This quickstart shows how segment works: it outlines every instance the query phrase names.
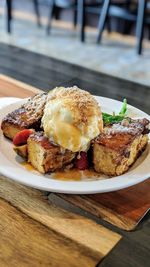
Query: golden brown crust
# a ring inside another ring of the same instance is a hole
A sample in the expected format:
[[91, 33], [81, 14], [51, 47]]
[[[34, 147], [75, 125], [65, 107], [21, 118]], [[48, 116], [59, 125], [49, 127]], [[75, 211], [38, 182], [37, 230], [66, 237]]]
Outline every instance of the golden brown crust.
[[30, 140], [32, 139], [33, 141], [40, 144], [43, 148], [48, 150], [53, 149], [57, 149], [57, 151], [60, 147], [57, 145], [49, 141], [47, 137], [43, 135], [45, 134], [41, 131], [34, 133], [30, 135]]
[[47, 94], [43, 93], [35, 96], [31, 98], [23, 105], [21, 107], [10, 113], [3, 119], [1, 126], [1, 128], [5, 136], [11, 139], [13, 139], [14, 135], [18, 132], [24, 129], [31, 128], [38, 130], [40, 127], [41, 123], [41, 119], [43, 115], [43, 112], [47, 97]]
[[98, 136], [95, 140], [94, 142], [105, 146], [116, 151], [121, 151], [127, 148], [136, 137], [142, 134], [147, 133], [148, 133], [149, 129], [148, 130], [149, 125], [149, 121], [146, 119], [136, 120], [130, 119], [130, 121], [124, 120], [124, 121], [120, 123], [116, 123], [109, 126], [105, 127], [103, 133]]
[[25, 128], [18, 127], [20, 126], [13, 125], [13, 124], [6, 121], [2, 121], [4, 122], [2, 123], [1, 128], [3, 132], [4, 136], [12, 140], [13, 140], [14, 136], [20, 131], [24, 129]]
[[94, 169], [98, 172], [108, 175], [113, 176], [120, 175], [127, 171], [129, 168], [135, 161], [139, 155], [145, 148], [148, 142], [148, 134], [147, 136], [148, 131], [149, 121], [145, 119], [141, 120], [131, 120], [130, 123], [125, 122], [118, 124], [112, 125], [108, 127], [104, 128], [104, 132], [97, 138], [95, 140], [93, 144], [93, 157]]
[[123, 152], [123, 153], [104, 146], [96, 143], [94, 144], [93, 153], [93, 158], [94, 168], [96, 172], [106, 174], [104, 175], [115, 176], [120, 175], [127, 171], [128, 171], [129, 167], [135, 162], [138, 157], [144, 150], [145, 149], [148, 142], [148, 136], [146, 135], [141, 135], [137, 137], [136, 137], [130, 145]]
[[50, 142], [48, 138], [44, 136], [43, 132], [36, 132], [32, 134], [31, 134], [29, 138], [28, 139], [28, 160], [39, 172], [44, 173], [50, 172], [63, 168], [73, 160], [76, 154], [68, 150], [64, 149], [59, 146], [54, 144], [55, 143]]
[[19, 146], [14, 146], [13, 148], [16, 153], [20, 156], [26, 159], [27, 159], [28, 155], [27, 146], [27, 144]]

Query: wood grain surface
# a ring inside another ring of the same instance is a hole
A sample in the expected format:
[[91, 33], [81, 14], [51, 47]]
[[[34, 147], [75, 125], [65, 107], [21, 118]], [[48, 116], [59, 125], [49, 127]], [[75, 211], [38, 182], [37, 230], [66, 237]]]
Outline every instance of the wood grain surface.
[[77, 196], [69, 195], [58, 195], [73, 204], [111, 223], [120, 228], [128, 231], [133, 230], [146, 214], [150, 209], [150, 178], [144, 182], [126, 189], [120, 190], [115, 192], [83, 196], [75, 195]]
[[[0, 241], [1, 252], [0, 257], [0, 265], [3, 266], [73, 266], [94, 267], [99, 263], [118, 242], [122, 237], [118, 234], [113, 232], [82, 216], [80, 216], [64, 210], [50, 203], [43, 193], [37, 190], [21, 185], [1, 176], [0, 179], [0, 218], [1, 216], [0, 225], [1, 236]], [[9, 96], [9, 92], [13, 90], [13, 96], [20, 96], [27, 97], [36, 93], [35, 89], [28, 86], [17, 82], [15, 87], [15, 81], [1, 75], [0, 80], [0, 96]]]
[[[74, 266], [78, 267], [79, 261], [81, 266], [90, 266], [94, 266], [96, 262], [98, 262], [100, 257], [104, 257], [93, 250], [92, 252], [88, 247], [83, 246], [75, 242], [48, 228], [34, 220], [33, 220], [8, 203], [1, 199], [0, 200], [0, 218], [1, 216], [0, 225], [1, 234], [0, 243], [1, 251], [0, 258], [0, 262], [1, 266], [9, 266], [13, 267], [20, 266], [60, 266], [60, 262], [62, 266]], [[78, 257], [80, 259], [78, 262]]]
[[[15, 46], [0, 43], [0, 72], [15, 79], [31, 85], [35, 87], [43, 89], [45, 92], [57, 86], [71, 86], [76, 85], [91, 92], [92, 94], [120, 100], [127, 98], [129, 104], [133, 105], [142, 110], [150, 114], [150, 92], [149, 87], [144, 85], [97, 72], [78, 66], [39, 54], [25, 50]], [[123, 236], [120, 242], [113, 249], [96, 267], [149, 267], [150, 243], [150, 213], [149, 211], [134, 231], [125, 231], [86, 211], [74, 205], [55, 194], [49, 193], [48, 197], [53, 204], [76, 214], [79, 214], [106, 227], [115, 232], [117, 232]], [[62, 260], [60, 265], [65, 266]], [[144, 199], [144, 192], [142, 197]]]
[[[83, 209], [88, 211], [97, 216], [119, 227], [128, 231], [133, 230], [141, 220], [146, 213], [147, 213], [150, 208], [150, 179], [144, 182], [130, 188], [111, 193], [83, 196], [61, 195], [59, 196], [63, 198], [73, 204]], [[0, 75], [0, 95], [4, 93], [9, 96], [9, 92], [13, 90], [14, 96], [18, 96], [22, 97], [26, 97], [42, 91], [40, 90], [11, 78], [4, 75]]]
[[[57, 207], [48, 201], [43, 193], [37, 190], [21, 185], [1, 176], [0, 179], [0, 198], [7, 201], [7, 205], [4, 201], [1, 201], [0, 215], [2, 219], [0, 222], [1, 232], [1, 248], [3, 246], [1, 262], [5, 260], [7, 264], [12, 250], [17, 251], [19, 257], [23, 254], [31, 263], [34, 258], [38, 264], [38, 267], [41, 261], [43, 266], [48, 266], [49, 259], [52, 257], [54, 261], [52, 266], [57, 266], [58, 262], [60, 263], [64, 256], [64, 266], [95, 266], [116, 244], [120, 240], [120, 236], [88, 219], [83, 217], [66, 211]], [[59, 247], [62, 251], [57, 252]], [[14, 261], [19, 260], [15, 257]], [[39, 258], [39, 257], [43, 253], [45, 254]], [[40, 246], [44, 246], [42, 250]], [[23, 264], [21, 260], [20, 258], [20, 263]], [[56, 245], [57, 250], [54, 249]]]
[[33, 87], [34, 86], [31, 86], [16, 80], [10, 77], [0, 74], [0, 97], [13, 97], [24, 98], [35, 95], [37, 93], [41, 92], [41, 90]]

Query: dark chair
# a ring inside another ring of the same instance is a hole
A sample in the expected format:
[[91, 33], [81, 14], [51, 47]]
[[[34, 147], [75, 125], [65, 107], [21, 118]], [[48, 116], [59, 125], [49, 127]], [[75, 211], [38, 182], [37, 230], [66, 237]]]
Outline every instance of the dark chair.
[[74, 11], [74, 19], [73, 17], [74, 27], [75, 27], [77, 23], [77, 1], [79, 0], [51, 0], [50, 3], [49, 10], [49, 14], [47, 26], [47, 34], [50, 34], [52, 19], [54, 15], [57, 20], [59, 16], [59, 11], [62, 9], [73, 9]]
[[86, 17], [86, 13], [98, 14], [99, 16], [99, 9], [102, 4], [103, 0], [69, 0], [51, 0], [50, 3], [49, 11], [49, 15], [47, 27], [47, 33], [49, 34], [50, 32], [52, 19], [54, 15], [57, 19], [58, 17], [59, 8], [60, 9], [64, 8], [69, 9], [73, 9], [74, 11], [74, 27], [75, 25], [76, 27], [77, 21], [80, 27], [80, 38], [83, 43], [85, 39], [85, 31]]
[[[85, 40], [85, 32], [86, 18], [86, 14], [98, 14], [99, 16], [101, 5], [102, 7], [103, 1], [104, 0], [100, 0], [88, 1], [86, 3], [86, 0], [78, 0], [77, 12], [78, 14], [78, 21], [80, 28], [80, 39], [83, 43]], [[108, 20], [108, 31], [110, 31], [110, 24]]]
[[[117, 17], [125, 20], [130, 21], [136, 22], [136, 31], [137, 41], [137, 45], [136, 49], [138, 54], [141, 54], [142, 50], [142, 42], [143, 38], [144, 24], [145, 22], [149, 23], [148, 19], [146, 19], [146, 7], [147, 1], [145, 0], [138, 0], [136, 4], [135, 1], [129, 0], [126, 1], [126, 7], [124, 8], [119, 8], [112, 4], [111, 0], [104, 0], [103, 6], [102, 9], [99, 20], [98, 29], [98, 33], [97, 42], [98, 44], [101, 40], [103, 29], [104, 29], [107, 17]], [[137, 5], [138, 3], [138, 7], [134, 8], [136, 9], [132, 9], [130, 8], [134, 5], [132, 4]]]
[[[7, 29], [8, 33], [11, 33], [11, 29], [12, 13], [12, 1], [14, 0], [6, 0], [7, 16]], [[34, 7], [36, 16], [37, 18], [37, 22], [38, 26], [41, 26], [40, 18], [39, 7], [38, 0], [33, 0]]]
[[[80, 27], [80, 37], [82, 42], [84, 42], [85, 38], [85, 32], [86, 18], [86, 14], [97, 14], [97, 15], [101, 14], [101, 13], [103, 9], [102, 7], [103, 7], [104, 0], [96, 0], [90, 1], [82, 0], [78, 0], [78, 20]], [[110, 17], [106, 16], [106, 18], [105, 22], [107, 22], [107, 29], [109, 33], [111, 30], [111, 28]], [[118, 5], [124, 5], [124, 1], [126, 0], [120, 1], [122, 0], [114, 0], [112, 1], [117, 2]]]
[[146, 13], [146, 7], [147, 1], [145, 0], [140, 1], [140, 0], [139, 1], [138, 5], [137, 22], [136, 28], [137, 44], [136, 49], [138, 54], [140, 55], [142, 52], [142, 43], [143, 39], [144, 27], [144, 23], [146, 20], [145, 21]]

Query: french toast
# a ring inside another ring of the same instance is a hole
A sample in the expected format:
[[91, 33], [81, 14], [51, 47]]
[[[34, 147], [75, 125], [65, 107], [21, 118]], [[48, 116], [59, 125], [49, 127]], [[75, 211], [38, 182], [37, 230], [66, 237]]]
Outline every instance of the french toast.
[[27, 144], [23, 144], [25, 145], [18, 146], [14, 146], [14, 148], [13, 148], [16, 153], [20, 156], [26, 159], [27, 159], [28, 155], [28, 151]]
[[93, 146], [93, 160], [94, 168], [96, 172], [105, 174], [111, 176], [117, 176], [122, 174], [128, 170], [129, 168], [135, 161], [139, 155], [145, 148], [148, 142], [148, 136], [149, 128], [148, 130], [149, 122], [147, 119], [137, 120], [125, 119], [120, 123], [116, 123], [105, 127], [104, 132], [95, 139]]
[[28, 101], [19, 108], [12, 112], [7, 115], [3, 120], [1, 126], [4, 136], [12, 140], [16, 134], [18, 132], [24, 129], [33, 128], [31, 129], [39, 130], [41, 125], [41, 119], [43, 115], [43, 111], [46, 103], [47, 95], [46, 93], [40, 93], [42, 94], [38, 94], [33, 97], [28, 99]]
[[28, 152], [28, 162], [30, 162], [40, 173], [44, 173], [51, 172], [64, 167], [68, 164], [71, 163], [74, 158], [76, 154], [53, 143], [49, 141], [49, 139], [45, 136], [44, 136], [43, 132], [36, 132], [32, 134], [28, 138], [27, 142]]

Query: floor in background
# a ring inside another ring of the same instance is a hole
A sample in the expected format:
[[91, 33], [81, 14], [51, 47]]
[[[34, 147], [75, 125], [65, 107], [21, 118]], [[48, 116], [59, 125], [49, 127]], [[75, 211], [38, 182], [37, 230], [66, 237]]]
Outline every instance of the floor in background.
[[[36, 52], [49, 56], [63, 60], [101, 72], [141, 83], [146, 85], [150, 85], [150, 45], [148, 41], [144, 41], [144, 52], [142, 56], [136, 55], [135, 48], [135, 43], [136, 41], [134, 37], [127, 37], [117, 34], [112, 33], [110, 34], [105, 33], [101, 46], [95, 44], [96, 36], [96, 30], [87, 28], [87, 34], [86, 43], [84, 44], [79, 41], [78, 31], [73, 29], [72, 25], [71, 25], [54, 21], [50, 37], [46, 35], [45, 24], [47, 18], [42, 18], [43, 26], [44, 27], [38, 28], [32, 15], [23, 13], [20, 11], [14, 12], [14, 17], [12, 31], [11, 35], [7, 34], [6, 30], [5, 19], [3, 8], [0, 8], [0, 26], [1, 24], [0, 42], [10, 44]], [[37, 68], [39, 63], [41, 62], [37, 62]]]

